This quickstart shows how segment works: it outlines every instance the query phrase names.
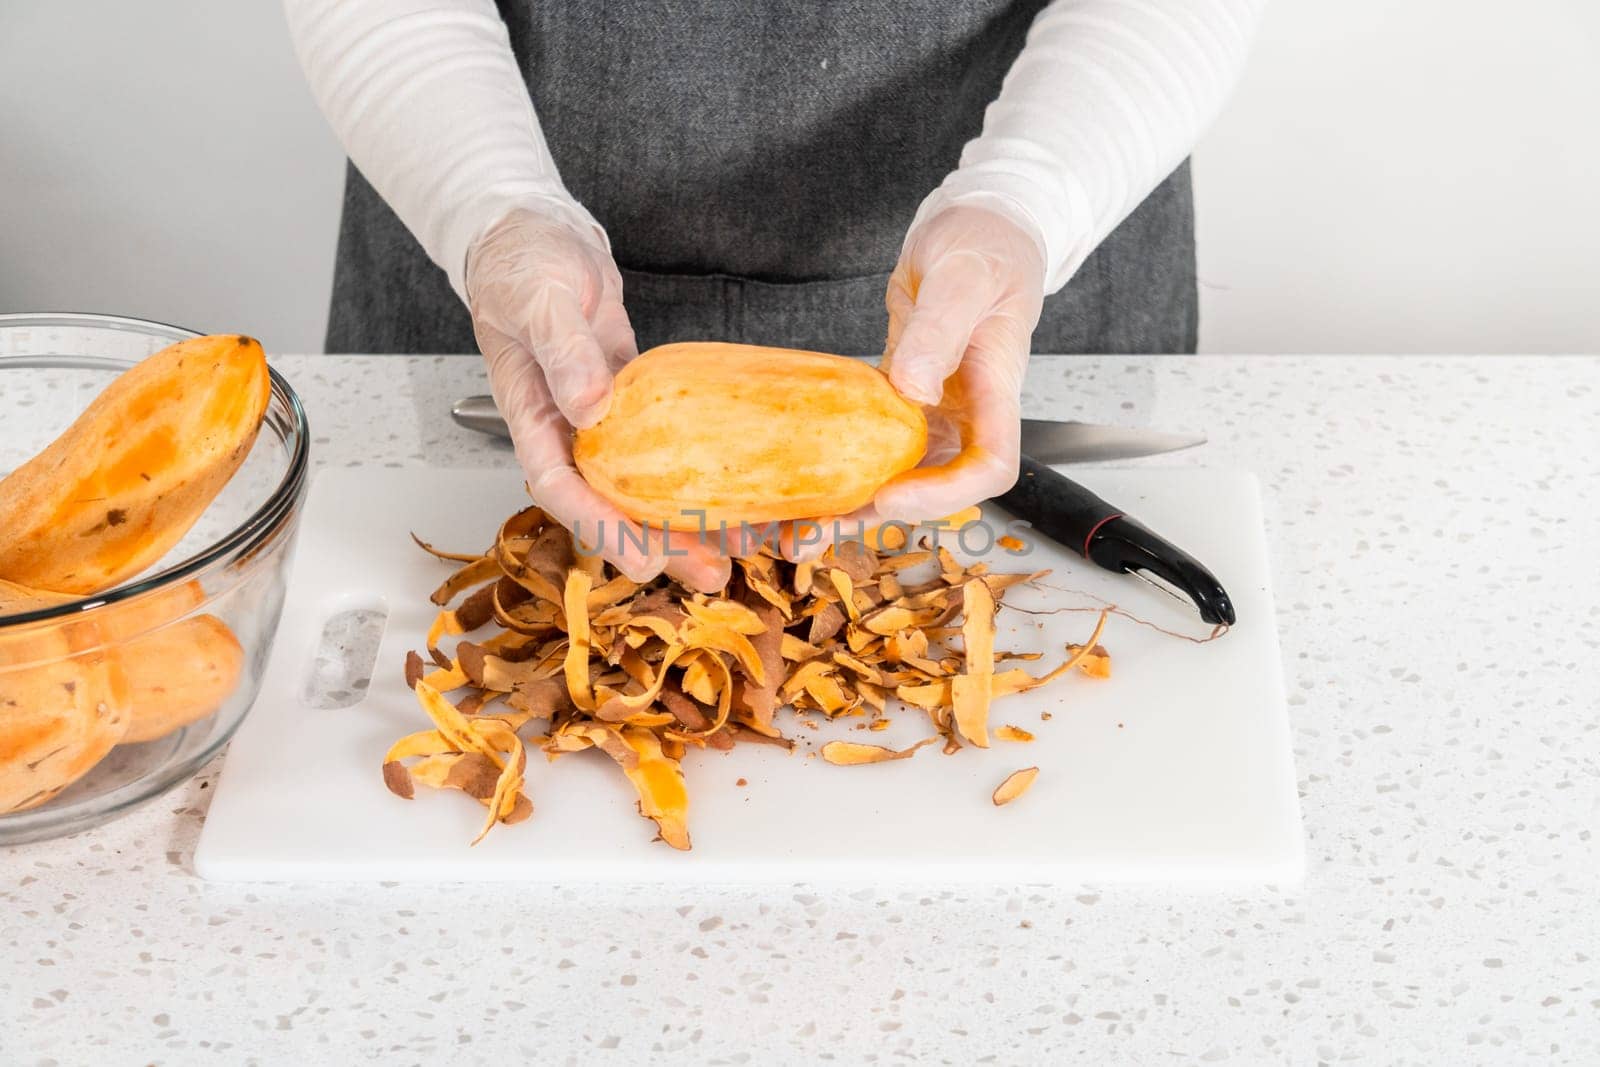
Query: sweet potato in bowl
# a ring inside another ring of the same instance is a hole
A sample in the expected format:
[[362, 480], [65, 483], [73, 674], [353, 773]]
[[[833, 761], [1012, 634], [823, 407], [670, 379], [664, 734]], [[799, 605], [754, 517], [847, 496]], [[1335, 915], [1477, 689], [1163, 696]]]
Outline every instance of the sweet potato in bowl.
[[[42, 730], [67, 714], [56, 710], [61, 703], [52, 686], [75, 687], [81, 682], [85, 693], [96, 693], [95, 716], [102, 724], [93, 734], [103, 744], [99, 756], [115, 744], [150, 741], [214, 713], [230, 697], [242, 678], [243, 649], [227, 625], [217, 616], [196, 612], [208, 600], [199, 582], [191, 581], [129, 599], [92, 608], [41, 624], [0, 627], [0, 736], [8, 729], [25, 730], [32, 721]], [[40, 591], [0, 580], [0, 618], [80, 602], [78, 598]], [[4, 743], [0, 743], [0, 811], [6, 811], [4, 782], [7, 759]], [[65, 775], [69, 765], [55, 762]]]
[[131, 368], [98, 396], [68, 430], [36, 456], [0, 481], [0, 578], [42, 590], [83, 595], [109, 590], [153, 564], [181, 539], [244, 461], [258, 433], [270, 396], [268, 367], [260, 344], [249, 337], [229, 335], [181, 341]]
[[[0, 706], [0, 813], [0, 843], [35, 840], [92, 826], [188, 778], [226, 742], [253, 700], [277, 623], [295, 521], [305, 488], [309, 434], [298, 400], [283, 378], [268, 370], [258, 343], [235, 334], [195, 339], [167, 326], [99, 316], [0, 316], [0, 393], [22, 401], [18, 415], [0, 424], [0, 499], [26, 522], [0, 522], [6, 570], [0, 570], [0, 691], [22, 708]], [[45, 763], [23, 751], [29, 744], [50, 745], [52, 731], [84, 754], [72, 762], [67, 748]], [[106, 492], [102, 495], [62, 493], [41, 456], [61, 460], [72, 474], [59, 483]], [[63, 433], [60, 397], [98, 396]], [[67, 708], [40, 685], [102, 698]], [[53, 509], [69, 521], [56, 526], [38, 519]], [[182, 457], [176, 462], [153, 463], [158, 451]], [[116, 428], [114, 435], [84, 429], [95, 424]], [[59, 440], [77, 441], [70, 456]]]

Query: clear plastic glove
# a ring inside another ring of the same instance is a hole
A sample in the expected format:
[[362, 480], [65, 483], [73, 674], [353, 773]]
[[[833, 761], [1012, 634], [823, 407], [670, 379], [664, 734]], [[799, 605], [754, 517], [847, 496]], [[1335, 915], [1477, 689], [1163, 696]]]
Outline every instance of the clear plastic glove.
[[947, 516], [1006, 491], [1016, 480], [1020, 455], [1020, 390], [1043, 300], [1044, 264], [1039, 241], [1019, 224], [997, 212], [965, 206], [949, 208], [924, 220], [909, 236], [886, 293], [890, 327], [883, 366], [892, 384], [904, 397], [924, 405], [929, 422], [929, 451], [921, 466], [889, 482], [875, 496], [873, 509], [880, 520], [923, 521]]
[[621, 275], [599, 235], [528, 209], [517, 209], [488, 229], [469, 251], [465, 278], [476, 338], [486, 362], [491, 390], [508, 426], [534, 502], [591, 546], [599, 545], [602, 554], [632, 580], [645, 581], [663, 570], [701, 592], [721, 589], [727, 582], [731, 563], [692, 533], [674, 533], [669, 550], [656, 530], [645, 540], [639, 528], [594, 491], [574, 467], [571, 442], [574, 429], [592, 426], [608, 412], [614, 373], [639, 353], [623, 304]]
[[930, 442], [922, 464], [881, 487], [871, 504], [844, 518], [785, 528], [782, 546], [786, 556], [799, 560], [816, 559], [840, 531], [846, 536], [888, 521], [915, 523], [940, 519], [1006, 491], [1016, 480], [1020, 455], [1020, 389], [1043, 299], [1044, 263], [1040, 245], [1031, 234], [1009, 218], [989, 210], [958, 205], [928, 217], [909, 234], [886, 294], [890, 328], [882, 367], [896, 390], [925, 407]]

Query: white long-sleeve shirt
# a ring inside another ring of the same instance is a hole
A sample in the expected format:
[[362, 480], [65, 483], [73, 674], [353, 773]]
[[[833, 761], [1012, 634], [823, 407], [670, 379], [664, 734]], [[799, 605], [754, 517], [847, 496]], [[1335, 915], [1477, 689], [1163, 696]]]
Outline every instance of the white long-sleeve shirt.
[[[1037, 237], [1047, 265], [1046, 293], [1061, 289], [1096, 246], [1184, 159], [1220, 108], [1242, 67], [1263, 0], [1055, 0], [1038, 15], [997, 99], [987, 108], [981, 134], [965, 146], [958, 167], [922, 202], [916, 220], [956, 203], [985, 206], [1009, 216]], [[507, 34], [492, 0], [284, 0], [290, 31], [312, 90], [353, 162], [464, 296], [466, 255], [476, 237], [514, 206], [537, 206], [605, 234], [564, 186], [546, 143]]]

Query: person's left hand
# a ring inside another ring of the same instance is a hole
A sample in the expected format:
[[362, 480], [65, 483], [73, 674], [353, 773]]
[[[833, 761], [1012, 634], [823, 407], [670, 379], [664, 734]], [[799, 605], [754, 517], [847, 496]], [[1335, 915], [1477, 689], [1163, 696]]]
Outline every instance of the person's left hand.
[[930, 445], [922, 466], [891, 481], [875, 496], [874, 509], [883, 520], [927, 521], [949, 515], [1006, 491], [1017, 477], [1020, 454], [1020, 391], [1043, 298], [1044, 265], [1038, 242], [1017, 223], [997, 213], [973, 207], [953, 207], [928, 218], [909, 235], [888, 287], [889, 335], [882, 368], [901, 395], [928, 408]]
[[[1010, 218], [988, 210], [958, 205], [928, 217], [909, 234], [887, 290], [889, 330], [883, 369], [900, 395], [924, 406], [929, 421], [929, 446], [921, 465], [882, 486], [871, 505], [846, 518], [850, 531], [858, 520], [868, 527], [893, 520], [914, 524], [950, 515], [1007, 491], [1016, 480], [1020, 456], [1020, 389], [1043, 299], [1044, 264], [1039, 242]], [[814, 559], [832, 539], [834, 523], [824, 522], [824, 538], [794, 551], [794, 534], [790, 532], [785, 554]]]

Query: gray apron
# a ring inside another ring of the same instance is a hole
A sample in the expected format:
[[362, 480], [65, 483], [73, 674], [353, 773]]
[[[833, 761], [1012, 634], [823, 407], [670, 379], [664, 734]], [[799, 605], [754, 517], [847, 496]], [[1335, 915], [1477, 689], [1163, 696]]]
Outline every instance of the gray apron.
[[[880, 354], [886, 334], [885, 289], [905, 232], [920, 201], [954, 168], [1046, 0], [851, 0], [815, 5], [717, 0], [503, 0], [499, 5], [556, 163], [567, 186], [608, 231], [624, 282], [624, 300], [642, 349], [674, 340], [725, 340], [857, 354]], [[1102, 243], [1064, 290], [1047, 299], [1031, 347], [1041, 353], [1191, 352], [1195, 349], [1197, 310], [1191, 185], [1186, 162]], [[475, 353], [469, 316], [445, 280], [386, 204], [352, 166], [347, 175], [327, 343], [328, 352]]]

